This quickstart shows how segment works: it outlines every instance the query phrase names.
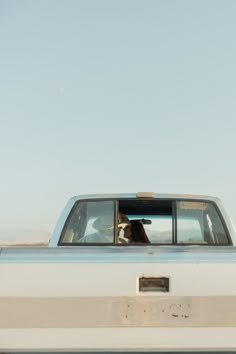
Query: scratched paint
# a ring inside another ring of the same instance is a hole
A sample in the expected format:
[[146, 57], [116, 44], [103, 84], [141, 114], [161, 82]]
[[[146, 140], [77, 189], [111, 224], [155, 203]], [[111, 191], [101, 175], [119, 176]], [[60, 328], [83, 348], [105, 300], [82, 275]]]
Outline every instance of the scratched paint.
[[153, 297], [94, 297], [64, 298], [0, 298], [0, 328], [102, 328], [109, 327], [111, 328], [134, 327], [231, 327], [236, 326], [236, 296], [224, 297], [198, 297], [161, 297], [157, 298]]

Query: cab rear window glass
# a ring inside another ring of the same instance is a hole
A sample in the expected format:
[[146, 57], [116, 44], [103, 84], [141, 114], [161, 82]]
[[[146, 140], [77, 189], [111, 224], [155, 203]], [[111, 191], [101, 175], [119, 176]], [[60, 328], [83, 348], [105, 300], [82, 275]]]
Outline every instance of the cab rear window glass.
[[61, 236], [60, 241], [60, 245], [149, 245], [153, 244], [160, 245], [170, 245], [174, 244], [179, 245], [187, 244], [210, 245], [229, 245], [229, 238], [226, 229], [214, 204], [210, 202], [192, 201], [181, 200], [133, 199], [128, 200], [123, 199], [121, 200], [106, 200], [80, 201], [76, 203], [67, 221]]

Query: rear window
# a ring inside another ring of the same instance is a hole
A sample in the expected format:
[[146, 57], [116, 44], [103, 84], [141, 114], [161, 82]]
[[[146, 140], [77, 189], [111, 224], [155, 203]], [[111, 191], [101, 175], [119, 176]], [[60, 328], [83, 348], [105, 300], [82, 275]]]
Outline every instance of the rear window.
[[171, 200], [135, 199], [127, 200], [123, 199], [121, 200], [110, 200], [80, 201], [76, 203], [67, 221], [61, 236], [60, 241], [60, 245], [140, 245], [147, 245], [154, 244], [158, 245], [187, 244], [210, 245], [229, 245], [230, 243], [227, 231], [223, 223], [220, 215], [215, 205], [211, 202], [177, 200]]
[[226, 245], [229, 243], [226, 231], [223, 225], [219, 215], [215, 207], [212, 203], [200, 202], [194, 202], [180, 201], [176, 203], [177, 207], [177, 243], [187, 243], [199, 244], [222, 245]]

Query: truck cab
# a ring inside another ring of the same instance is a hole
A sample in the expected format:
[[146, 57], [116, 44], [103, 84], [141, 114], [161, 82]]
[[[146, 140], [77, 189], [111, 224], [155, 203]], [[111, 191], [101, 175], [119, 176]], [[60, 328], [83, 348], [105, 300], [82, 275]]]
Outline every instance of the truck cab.
[[159, 194], [142, 192], [137, 194], [101, 195], [83, 196], [72, 198], [64, 209], [49, 245], [49, 247], [66, 246], [75, 246], [104, 245], [123, 246], [138, 245], [142, 246], [153, 245], [189, 245], [232, 246], [235, 241], [235, 232], [232, 224], [225, 214], [218, 198], [186, 195]]

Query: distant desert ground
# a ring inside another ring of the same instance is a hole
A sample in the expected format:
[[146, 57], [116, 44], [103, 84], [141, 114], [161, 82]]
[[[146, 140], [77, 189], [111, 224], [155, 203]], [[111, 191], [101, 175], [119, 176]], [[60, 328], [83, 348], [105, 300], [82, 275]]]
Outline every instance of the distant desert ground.
[[6, 230], [0, 229], [0, 247], [8, 246], [17, 247], [21, 246], [38, 247], [46, 247], [51, 237], [51, 233], [46, 231], [38, 230]]

